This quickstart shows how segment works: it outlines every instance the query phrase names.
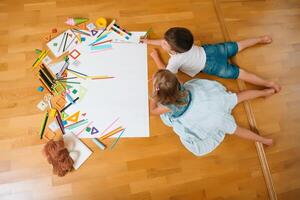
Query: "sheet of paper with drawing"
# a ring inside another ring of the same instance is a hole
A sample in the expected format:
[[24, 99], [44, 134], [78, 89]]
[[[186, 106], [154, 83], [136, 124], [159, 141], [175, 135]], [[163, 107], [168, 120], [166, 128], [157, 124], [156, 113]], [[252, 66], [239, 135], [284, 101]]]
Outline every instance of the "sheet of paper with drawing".
[[[127, 129], [121, 137], [149, 137], [149, 131], [148, 92], [147, 69], [147, 46], [144, 44], [138, 44], [139, 37], [144, 35], [146, 32], [132, 32], [131, 38], [126, 39], [112, 31], [106, 32], [97, 39], [97, 35], [93, 37], [84, 36], [84, 40], [71, 51], [70, 49], [68, 77], [78, 77], [75, 80], [81, 84], [68, 84], [69, 102], [73, 99], [80, 97], [77, 102], [65, 110], [64, 116], [66, 132], [72, 132], [79, 137], [84, 138], [98, 138], [114, 130], [118, 130]], [[117, 137], [119, 133], [112, 136]]]
[[79, 42], [78, 35], [74, 32], [71, 30], [67, 30], [59, 35], [55, 38], [49, 42], [47, 44], [48, 47], [54, 55], [55, 57], [59, 57], [60, 56], [71, 49], [73, 49]]

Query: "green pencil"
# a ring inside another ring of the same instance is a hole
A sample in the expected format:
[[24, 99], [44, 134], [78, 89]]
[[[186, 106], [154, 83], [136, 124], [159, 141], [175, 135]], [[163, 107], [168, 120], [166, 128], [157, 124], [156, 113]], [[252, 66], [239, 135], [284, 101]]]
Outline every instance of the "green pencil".
[[80, 82], [69, 81], [61, 80], [57, 80], [60, 82], [74, 84], [80, 84]]
[[152, 28], [151, 26], [147, 31], [143, 37], [144, 39], [147, 38], [148, 34], [151, 32]]
[[48, 112], [46, 112], [43, 122], [41, 127], [40, 134], [40, 139], [44, 138], [43, 137], [43, 136], [45, 129], [48, 119], [49, 115], [48, 116]]

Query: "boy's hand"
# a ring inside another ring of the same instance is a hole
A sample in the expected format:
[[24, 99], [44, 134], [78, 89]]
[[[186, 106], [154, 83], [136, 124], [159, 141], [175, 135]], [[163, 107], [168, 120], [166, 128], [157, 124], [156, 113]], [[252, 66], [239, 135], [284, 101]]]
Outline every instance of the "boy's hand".
[[140, 43], [144, 43], [147, 44], [148, 40], [149, 39], [143, 38], [141, 36], [140, 41]]
[[157, 49], [153, 49], [151, 53], [150, 52], [150, 56], [154, 59], [154, 58], [158, 58], [159, 56]]

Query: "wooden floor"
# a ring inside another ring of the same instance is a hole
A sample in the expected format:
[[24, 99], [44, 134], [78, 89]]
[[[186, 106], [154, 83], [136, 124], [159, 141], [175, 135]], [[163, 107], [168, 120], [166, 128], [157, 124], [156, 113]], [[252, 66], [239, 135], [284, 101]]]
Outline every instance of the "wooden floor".
[[[214, 152], [202, 157], [196, 157], [184, 149], [179, 140], [170, 128], [165, 127], [158, 117], [150, 117], [151, 137], [142, 139], [122, 139], [114, 150], [101, 151], [88, 140], [83, 140], [94, 152], [89, 160], [78, 170], [62, 178], [52, 175], [51, 168], [40, 153], [44, 142], [38, 139], [38, 132], [43, 115], [36, 107], [43, 95], [35, 90], [39, 84], [29, 68], [35, 59], [34, 49], [42, 47], [43, 37], [49, 33], [53, 27], [60, 31], [66, 28], [63, 23], [68, 16], [87, 17], [94, 21], [99, 17], [116, 18], [120, 24], [130, 30], [145, 30], [152, 25], [154, 31], [149, 37], [160, 38], [166, 29], [173, 26], [186, 26], [193, 32], [198, 43], [217, 43], [225, 40], [224, 26], [232, 41], [265, 34], [271, 34], [274, 40], [271, 45], [254, 47], [243, 52], [237, 56], [236, 61], [243, 68], [279, 82], [283, 88], [281, 93], [267, 99], [258, 99], [251, 102], [259, 133], [274, 138], [276, 142], [274, 146], [265, 149], [278, 199], [287, 200], [300, 198], [300, 81], [300, 0], [192, 0], [188, 1], [174, 0], [128, 1], [96, 0], [83, 1], [79, 0], [1, 0], [0, 5], [1, 34], [0, 43], [0, 168], [0, 199], [75, 199], [132, 200], [169, 199], [173, 200], [218, 199], [269, 199], [267, 189], [254, 143], [232, 136], [226, 137], [224, 142]], [[245, 127], [249, 126], [246, 110], [240, 104], [234, 111], [237, 123]], [[239, 91], [235, 80], [225, 80], [201, 74], [201, 78], [215, 79], [225, 84], [230, 90]], [[149, 58], [149, 78], [155, 72], [154, 62]], [[187, 76], [180, 74], [181, 80], [188, 80]], [[165, 61], [169, 57], [163, 53]], [[254, 87], [247, 84], [248, 89]]]

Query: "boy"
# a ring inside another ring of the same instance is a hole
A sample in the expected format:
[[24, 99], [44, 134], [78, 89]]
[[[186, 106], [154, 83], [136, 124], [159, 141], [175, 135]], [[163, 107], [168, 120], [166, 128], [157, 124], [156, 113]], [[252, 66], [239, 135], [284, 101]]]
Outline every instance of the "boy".
[[193, 44], [194, 41], [192, 33], [188, 29], [179, 27], [169, 28], [164, 35], [164, 39], [156, 40], [141, 39], [141, 42], [149, 44], [161, 46], [171, 57], [166, 67], [155, 48], [152, 52], [151, 55], [159, 69], [167, 69], [175, 74], [179, 70], [193, 77], [201, 71], [205, 72], [205, 73], [229, 79], [239, 79], [253, 84], [275, 89], [278, 93], [281, 89], [279, 85], [273, 81], [265, 80], [258, 76], [241, 69], [236, 65], [228, 62], [228, 58], [234, 56], [239, 52], [249, 47], [259, 44], [268, 44], [272, 42], [272, 38], [269, 36], [263, 36], [244, 40], [236, 42], [226, 42], [217, 44], [198, 46]]

